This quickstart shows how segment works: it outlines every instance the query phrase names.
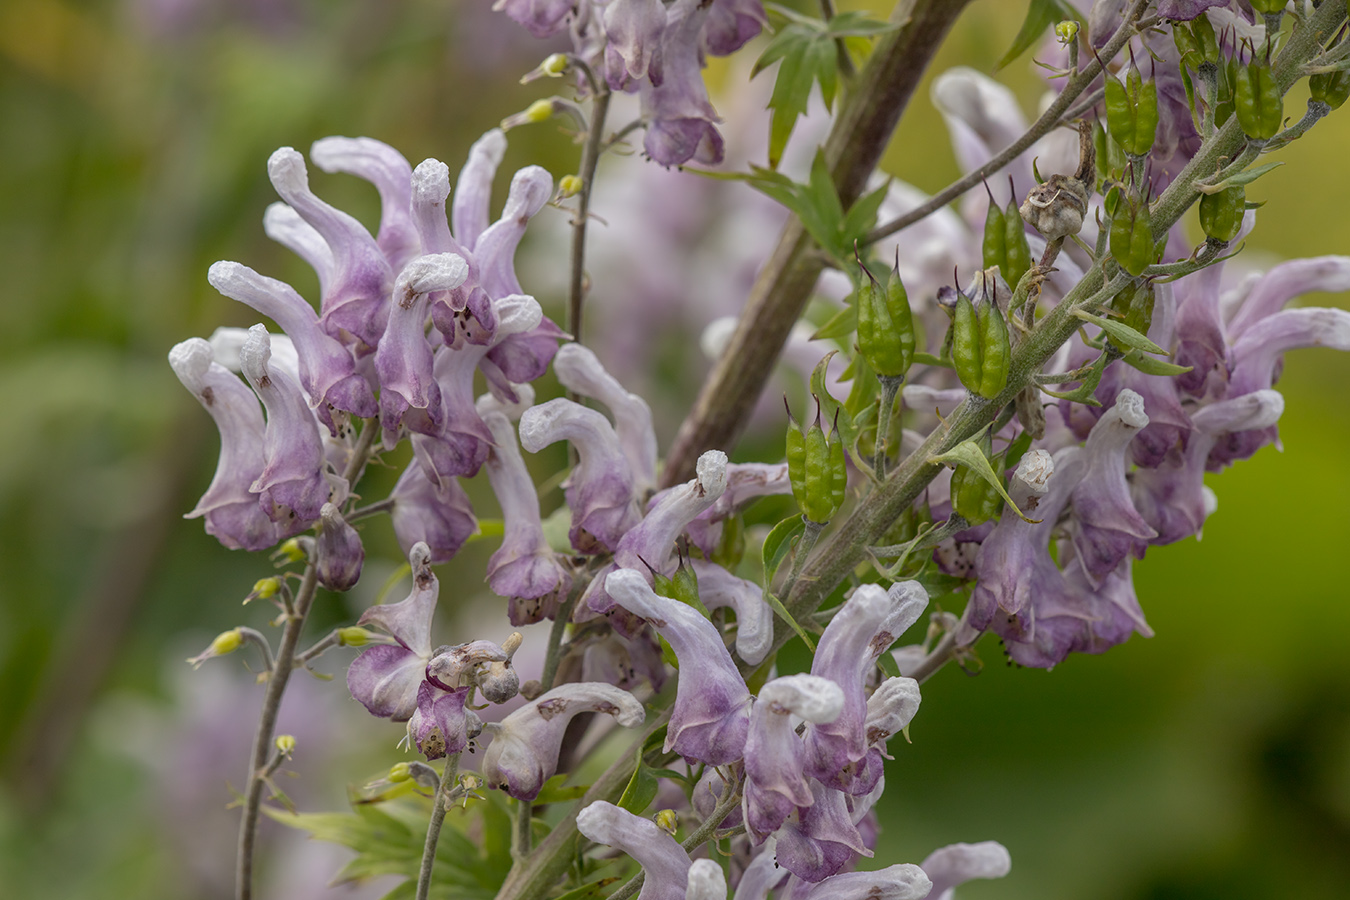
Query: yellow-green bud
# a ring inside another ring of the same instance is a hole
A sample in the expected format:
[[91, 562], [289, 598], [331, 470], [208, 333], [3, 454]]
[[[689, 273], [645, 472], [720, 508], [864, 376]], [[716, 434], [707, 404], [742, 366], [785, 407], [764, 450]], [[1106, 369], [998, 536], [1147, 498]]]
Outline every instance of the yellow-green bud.
[[411, 768], [409, 763], [405, 762], [400, 762], [391, 767], [387, 779], [389, 782], [397, 784], [408, 780], [411, 776]]
[[678, 832], [678, 815], [673, 809], [663, 809], [656, 813], [654, 819], [657, 825], [664, 831], [673, 836]]
[[295, 737], [288, 734], [277, 735], [274, 742], [276, 748], [284, 757], [288, 757], [292, 756], [297, 744]]
[[280, 576], [273, 576], [266, 578], [260, 579], [255, 583], [251, 592], [251, 598], [265, 599], [269, 599], [275, 595], [281, 588], [282, 580]]
[[574, 174], [569, 174], [563, 176], [558, 183], [558, 190], [561, 198], [568, 198], [574, 196], [580, 192], [584, 184], [582, 179], [578, 176]]
[[220, 634], [214, 639], [207, 649], [197, 656], [187, 660], [194, 668], [199, 668], [202, 663], [208, 659], [232, 653], [244, 643], [244, 637], [240, 629], [236, 628]]
[[371, 638], [377, 636], [372, 632], [357, 626], [337, 628], [338, 641], [340, 646], [359, 647], [369, 643]]
[[274, 558], [280, 557], [286, 562], [301, 562], [306, 560], [307, 555], [305, 550], [298, 538], [291, 538], [281, 544], [273, 555]]
[[555, 53], [550, 55], [543, 61], [539, 67], [541, 71], [550, 76], [557, 77], [562, 75], [565, 71], [568, 64], [568, 60], [566, 55], [561, 53]]
[[1077, 36], [1080, 29], [1080, 23], [1075, 20], [1066, 20], [1057, 23], [1054, 30], [1056, 38], [1061, 44], [1070, 44]]

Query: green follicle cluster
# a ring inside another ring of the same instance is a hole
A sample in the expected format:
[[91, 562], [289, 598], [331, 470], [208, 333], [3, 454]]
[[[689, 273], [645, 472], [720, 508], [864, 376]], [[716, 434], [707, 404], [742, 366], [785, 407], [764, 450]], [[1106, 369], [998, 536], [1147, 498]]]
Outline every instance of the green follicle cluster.
[[657, 595], [677, 600], [696, 609], [705, 616], [709, 616], [709, 611], [700, 599], [697, 576], [692, 567], [688, 563], [682, 550], [679, 556], [679, 564], [673, 576], [665, 576], [647, 564], [653, 578], [653, 590]]
[[1128, 194], [1115, 187], [1108, 195], [1105, 205], [1112, 218], [1109, 234], [1110, 253], [1123, 270], [1134, 276], [1138, 276], [1158, 258], [1157, 249], [1154, 243], [1152, 221], [1147, 197]]
[[1032, 261], [1024, 223], [1018, 210], [1015, 188], [1010, 182], [1010, 200], [1005, 208], [1000, 208], [990, 191], [982, 245], [983, 265], [985, 269], [997, 266], [1009, 285], [1016, 286], [1031, 267]]
[[902, 378], [912, 363], [915, 347], [915, 331], [907, 293], [899, 275], [898, 258], [884, 288], [864, 265], [858, 260], [862, 277], [857, 289], [857, 348], [873, 371], [881, 378]]
[[1314, 74], [1309, 79], [1310, 102], [1321, 102], [1332, 110], [1339, 108], [1350, 95], [1350, 70], [1342, 69], [1337, 71]]
[[1232, 241], [1240, 231], [1246, 206], [1245, 186], [1235, 185], [1213, 194], [1202, 194], [1198, 204], [1198, 211], [1201, 227], [1208, 238], [1224, 243]]
[[828, 437], [821, 424], [819, 399], [814, 423], [803, 433], [788, 409], [789, 422], [786, 434], [786, 454], [789, 470], [789, 478], [794, 497], [806, 520], [819, 524], [828, 523], [844, 502], [847, 483], [847, 472], [843, 443], [837, 427], [837, 416]]
[[[953, 512], [967, 521], [969, 527], [974, 527], [995, 517], [1002, 508], [1003, 501], [999, 491], [981, 475], [965, 465], [957, 465], [951, 475], [951, 499]], [[992, 455], [992, 442], [987, 429], [983, 435], [976, 444], [987, 459]]]
[[1009, 330], [1003, 315], [991, 293], [977, 308], [968, 296], [959, 291], [953, 313], [951, 356], [961, 383], [974, 394], [987, 399], [997, 396], [1007, 384], [1011, 357]]
[[1267, 141], [1279, 133], [1283, 119], [1283, 106], [1282, 91], [1275, 79], [1268, 59], [1260, 61], [1253, 59], [1248, 65], [1237, 65], [1234, 74], [1234, 97], [1235, 111], [1244, 133], [1253, 140]]
[[1117, 314], [1121, 322], [1143, 335], [1147, 335], [1150, 330], [1155, 302], [1155, 288], [1151, 282], [1141, 282], [1132, 285], [1113, 298], [1112, 308]]
[[1145, 82], [1138, 68], [1131, 66], [1123, 83], [1118, 78], [1108, 77], [1105, 83], [1105, 105], [1109, 134], [1114, 141], [1130, 158], [1141, 158], [1147, 155], [1155, 141], [1159, 119], [1156, 83], [1152, 80]]

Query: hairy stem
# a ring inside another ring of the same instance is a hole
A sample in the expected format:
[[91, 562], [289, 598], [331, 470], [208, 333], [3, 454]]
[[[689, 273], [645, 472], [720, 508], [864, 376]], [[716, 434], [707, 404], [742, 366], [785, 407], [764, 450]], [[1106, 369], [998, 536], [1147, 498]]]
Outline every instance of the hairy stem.
[[[236, 900], [251, 900], [258, 821], [264, 784], [263, 775], [283, 695], [295, 664], [296, 648], [317, 591], [317, 570], [312, 562], [307, 565], [291, 611], [287, 616], [280, 644], [268, 678], [263, 707], [255, 734], [238, 841], [236, 865]], [[370, 455], [374, 440], [380, 429], [374, 418], [364, 421], [363, 427], [343, 475], [353, 486], [359, 478]]]
[[582, 182], [573, 227], [567, 330], [577, 342], [581, 340], [583, 307], [586, 289], [585, 278], [585, 251], [590, 201], [610, 100], [610, 91], [592, 78], [594, 97], [592, 105], [589, 131], [582, 155], [579, 176]]
[[432, 811], [424, 844], [423, 854], [421, 859], [416, 889], [415, 900], [426, 900], [429, 892], [439, 836], [446, 813], [450, 794], [458, 773], [459, 753], [448, 756], [442, 777], [434, 798]]

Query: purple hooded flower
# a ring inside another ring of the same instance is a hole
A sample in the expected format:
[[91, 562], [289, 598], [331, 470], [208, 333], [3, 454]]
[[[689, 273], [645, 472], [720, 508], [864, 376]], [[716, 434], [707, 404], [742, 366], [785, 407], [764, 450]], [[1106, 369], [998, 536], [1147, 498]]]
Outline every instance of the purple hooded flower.
[[484, 756], [481, 771], [488, 784], [501, 789], [517, 799], [531, 801], [537, 796], [545, 781], [555, 773], [561, 744], [568, 724], [577, 713], [596, 712], [612, 715], [624, 728], [641, 725], [646, 715], [643, 705], [627, 692], [608, 684], [598, 683], [573, 683], [556, 687], [512, 713], [499, 723], [490, 723], [484, 727], [493, 735]]
[[567, 16], [572, 13], [577, 0], [497, 0], [492, 9], [502, 11], [513, 20], [527, 29], [533, 37], [542, 39], [557, 33], [565, 28]]
[[736, 651], [743, 661], [753, 666], [758, 665], [766, 658], [773, 642], [774, 616], [772, 609], [764, 600], [762, 587], [758, 584], [735, 576], [720, 565], [704, 560], [693, 559], [689, 561], [697, 578], [700, 600], [709, 611], [723, 607], [731, 607], [736, 615]]
[[414, 461], [405, 468], [389, 496], [395, 502], [391, 514], [391, 521], [400, 546], [408, 554], [417, 543], [427, 544], [431, 562], [437, 564], [449, 561], [469, 537], [477, 531], [477, 522], [468, 498], [455, 478], [446, 478], [438, 485], [430, 481], [422, 468]]
[[429, 293], [450, 290], [463, 284], [469, 272], [462, 257], [449, 253], [421, 256], [409, 263], [399, 275], [395, 283], [387, 326], [375, 355], [375, 368], [381, 385], [380, 414], [385, 449], [392, 449], [397, 442], [399, 425], [410, 408], [425, 410], [427, 414], [408, 420], [422, 428], [437, 429], [442, 411], [440, 389], [433, 373], [433, 354], [425, 332]]
[[354, 528], [345, 521], [337, 507], [330, 503], [325, 503], [320, 512], [319, 534], [315, 541], [315, 562], [318, 581], [327, 589], [340, 592], [350, 590], [359, 580], [364, 560], [364, 551], [359, 535]]
[[681, 165], [692, 159], [706, 165], [717, 165], [723, 159], [723, 139], [714, 124], [720, 120], [708, 99], [706, 88], [702, 80], [700, 36], [711, 5], [697, 0], [677, 0], [668, 10], [668, 20], [662, 39], [663, 80], [659, 87], [645, 81], [640, 87], [643, 114], [648, 123], [643, 147], [654, 161], [665, 166]]
[[921, 867], [911, 864], [897, 864], [880, 870], [836, 874], [816, 884], [791, 881], [781, 900], [922, 900], [933, 895], [929, 877]]
[[673, 750], [689, 761], [699, 761], [716, 767], [742, 758], [748, 729], [751, 696], [715, 626], [692, 607], [681, 602], [657, 596], [639, 571], [621, 568], [606, 577], [606, 591], [618, 605], [647, 620], [672, 647], [682, 666], [664, 750]]
[[1213, 265], [1177, 282], [1174, 288], [1178, 304], [1175, 338], [1174, 362], [1178, 365], [1191, 367], [1192, 371], [1176, 376], [1176, 384], [1181, 391], [1199, 399], [1221, 397], [1225, 393], [1228, 373], [1225, 364], [1227, 349], [1219, 301], [1219, 282], [1223, 266]]
[[488, 131], [471, 146], [467, 159], [457, 178], [451, 214], [455, 237], [467, 248], [475, 247], [479, 237], [489, 227], [491, 191], [496, 172], [504, 156], [507, 144], [504, 134], [500, 129], [495, 128]]
[[832, 680], [844, 690], [845, 704], [840, 716], [828, 723], [808, 725], [806, 733], [807, 760], [806, 772], [835, 790], [855, 792], [858, 765], [867, 756], [868, 748], [865, 724], [867, 716], [866, 680], [878, 657], [921, 616], [928, 603], [927, 595], [919, 582], [896, 582], [888, 591], [875, 584], [861, 584], [830, 622], [820, 640], [811, 669], [812, 674]]
[[314, 141], [309, 156], [319, 168], [328, 173], [340, 172], [357, 176], [375, 185], [381, 200], [381, 217], [376, 242], [388, 261], [392, 271], [399, 272], [420, 250], [420, 241], [410, 215], [411, 187], [411, 167], [403, 155], [388, 145], [368, 137], [349, 138], [333, 136]]
[[844, 692], [831, 680], [811, 675], [800, 674], [771, 680], [762, 688], [751, 711], [750, 726], [744, 750], [746, 780], [744, 792], [745, 821], [751, 838], [758, 843], [777, 830], [797, 808], [809, 806], [815, 801], [804, 771], [805, 745], [795, 731], [794, 716], [808, 722], [819, 724], [835, 721], [844, 708]]
[[560, 440], [570, 441], [578, 452], [579, 462], [565, 484], [565, 497], [573, 515], [569, 538], [573, 547], [583, 553], [607, 552], [617, 548], [620, 538], [638, 522], [639, 514], [634, 496], [632, 472], [613, 428], [601, 413], [560, 397], [531, 408], [522, 415], [519, 429], [521, 445], [533, 454]]
[[695, 478], [664, 493], [661, 502], [655, 505], [642, 521], [624, 535], [615, 550], [615, 563], [621, 567], [646, 570], [647, 565], [664, 574], [671, 570], [676, 541], [687, 525], [722, 496], [727, 486], [727, 455], [721, 451], [711, 450], [702, 454], [697, 461]]
[[810, 783], [813, 796], [813, 804], [800, 810], [798, 821], [789, 820], [777, 832], [776, 857], [777, 863], [799, 878], [812, 883], [820, 882], [836, 873], [859, 856], [870, 857], [874, 855], [863, 842], [843, 792], [832, 789], [813, 779]]
[[[735, 514], [743, 507], [759, 497], [790, 494], [791, 490], [787, 464], [729, 463], [727, 467], [727, 489], [714, 504], [689, 523], [686, 529], [690, 541], [708, 557], [713, 554], [722, 534], [722, 520]], [[649, 503], [649, 510], [659, 503], [667, 492], [677, 488], [670, 488], [655, 495]]]
[[1190, 21], [1198, 17], [1210, 8], [1229, 5], [1230, 0], [1160, 0], [1156, 9], [1156, 14], [1161, 18], [1177, 21]]
[[256, 397], [240, 379], [214, 361], [210, 345], [202, 338], [192, 338], [174, 346], [169, 355], [169, 361], [180, 381], [190, 390], [212, 417], [220, 433], [221, 448], [216, 471], [209, 486], [187, 518], [204, 517], [205, 530], [229, 549], [261, 550], [294, 532], [278, 526], [263, 511], [250, 487], [262, 471], [265, 425], [261, 408]]
[[521, 626], [554, 616], [559, 599], [571, 588], [571, 576], [554, 555], [543, 532], [537, 492], [517, 445], [515, 430], [504, 413], [492, 411], [482, 416], [495, 441], [486, 463], [488, 479], [502, 509], [504, 528], [502, 544], [487, 563], [487, 582], [494, 593], [509, 599], [508, 615], [512, 625]]
[[607, 372], [593, 352], [581, 344], [571, 343], [559, 349], [553, 363], [555, 373], [560, 383], [571, 391], [598, 401], [608, 408], [613, 418], [615, 431], [633, 473], [635, 491], [641, 496], [655, 486], [658, 450], [650, 406], [639, 396], [626, 390], [614, 377]]
[[1134, 438], [1149, 422], [1140, 395], [1125, 389], [1119, 394], [1113, 407], [1099, 419], [1089, 435], [1085, 450], [1088, 470], [1071, 494], [1075, 521], [1074, 544], [1089, 579], [1095, 584], [1127, 557], [1142, 558], [1148, 541], [1157, 536], [1132, 505], [1126, 475], [1125, 452]]
[[429, 761], [462, 752], [481, 730], [481, 723], [476, 715], [465, 707], [471, 688], [467, 687], [446, 691], [423, 679], [417, 689], [416, 707], [407, 723], [407, 737]]
[[269, 238], [291, 250], [315, 271], [322, 296], [333, 276], [336, 266], [332, 251], [321, 235], [301, 217], [293, 208], [282, 202], [274, 202], [266, 208], [263, 220], [264, 232]]
[[666, 25], [667, 15], [665, 5], [659, 0], [613, 0], [605, 9], [603, 20], [607, 38], [605, 53], [605, 75], [610, 87], [619, 91], [631, 80], [640, 80], [648, 76], [650, 67], [653, 84], [659, 85], [662, 81], [661, 66], [661, 35]]
[[767, 17], [760, 0], [712, 0], [703, 34], [703, 45], [710, 54], [716, 56], [725, 56], [735, 52], [748, 41], [758, 35], [767, 22]]
[[671, 836], [650, 819], [635, 815], [606, 801], [597, 801], [584, 808], [577, 816], [577, 829], [592, 841], [612, 847], [632, 857], [641, 865], [645, 876], [638, 900], [686, 900], [691, 863], [687, 853]]
[[431, 627], [438, 595], [439, 583], [431, 569], [430, 549], [424, 544], [416, 544], [408, 556], [413, 578], [413, 590], [406, 599], [398, 603], [374, 606], [364, 612], [357, 624], [377, 626], [395, 639], [398, 645], [377, 645], [364, 650], [349, 666], [346, 683], [352, 695], [375, 716], [401, 721], [409, 719], [418, 707], [419, 691], [425, 680], [426, 667], [432, 656]]
[[268, 163], [269, 178], [277, 192], [329, 245], [334, 263], [322, 301], [320, 321], [330, 335], [340, 340], [349, 335], [363, 343], [362, 353], [374, 349], [385, 329], [388, 299], [393, 282], [393, 271], [375, 240], [356, 219], [322, 201], [310, 191], [303, 157], [292, 148], [284, 147], [274, 152]]
[[361, 417], [374, 416], [377, 409], [374, 396], [368, 383], [358, 374], [350, 351], [322, 330], [311, 306], [292, 288], [283, 282], [262, 276], [243, 264], [223, 261], [211, 265], [207, 280], [222, 294], [245, 304], [277, 322], [295, 345], [300, 383], [309, 397], [310, 404], [333, 434], [337, 434], [330, 408], [346, 411]]
[[941, 848], [930, 854], [920, 865], [924, 872], [932, 882], [932, 888], [926, 896], [930, 900], [952, 900], [953, 889], [967, 881], [978, 878], [987, 879], [1004, 877], [1010, 871], [1011, 865], [1010, 855], [1004, 846], [994, 841], [986, 841], [975, 844], [958, 843]]
[[[264, 439], [264, 468], [249, 490], [258, 494], [260, 507], [274, 521], [288, 529], [298, 522], [307, 525], [317, 519], [332, 490], [326, 468], [324, 446], [315, 420], [298, 384], [278, 368], [270, 365], [270, 341], [265, 325], [256, 325], [249, 329], [249, 338], [241, 349], [241, 368], [268, 412]], [[333, 475], [333, 482], [345, 496], [346, 486], [340, 476]]]

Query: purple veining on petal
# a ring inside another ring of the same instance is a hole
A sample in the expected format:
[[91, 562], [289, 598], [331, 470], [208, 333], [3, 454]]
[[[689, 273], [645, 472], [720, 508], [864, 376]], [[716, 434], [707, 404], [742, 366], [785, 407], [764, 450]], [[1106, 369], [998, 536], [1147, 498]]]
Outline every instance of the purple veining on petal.
[[482, 762], [482, 773], [489, 785], [503, 790], [517, 799], [534, 800], [544, 783], [556, 771], [558, 754], [567, 726], [574, 715], [583, 712], [598, 712], [612, 715], [620, 725], [631, 728], [640, 725], [645, 717], [644, 707], [629, 693], [611, 685], [600, 683], [573, 683], [556, 687], [512, 713], [500, 722], [485, 727], [493, 735]]
[[393, 528], [400, 547], [408, 554], [418, 542], [428, 545], [431, 561], [438, 564], [449, 561], [477, 529], [477, 523], [469, 499], [455, 478], [443, 478], [439, 485], [430, 481], [422, 467], [414, 461], [407, 466], [390, 493], [394, 505], [390, 515]]
[[[606, 79], [613, 90], [621, 90], [628, 79], [639, 80], [647, 76], [650, 59], [661, 53], [661, 36], [667, 22], [667, 11], [661, 0], [613, 0], [605, 9], [603, 20], [607, 39], [606, 58]], [[611, 63], [611, 55], [618, 58], [618, 67]]]
[[620, 568], [606, 577], [606, 591], [618, 605], [648, 620], [672, 647], [682, 666], [665, 746], [688, 760], [721, 766], [742, 757], [748, 728], [751, 697], [715, 626], [690, 605], [656, 595], [640, 572]]

